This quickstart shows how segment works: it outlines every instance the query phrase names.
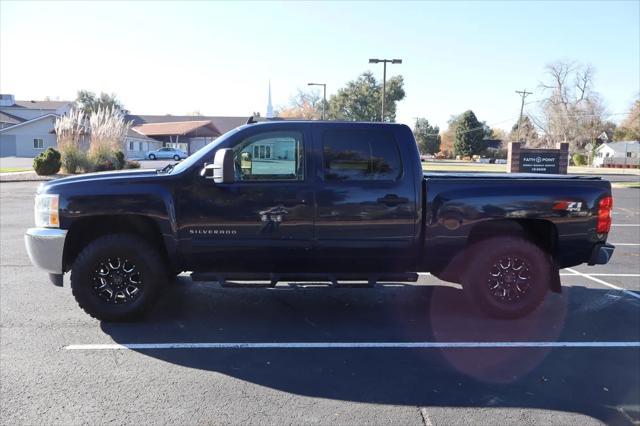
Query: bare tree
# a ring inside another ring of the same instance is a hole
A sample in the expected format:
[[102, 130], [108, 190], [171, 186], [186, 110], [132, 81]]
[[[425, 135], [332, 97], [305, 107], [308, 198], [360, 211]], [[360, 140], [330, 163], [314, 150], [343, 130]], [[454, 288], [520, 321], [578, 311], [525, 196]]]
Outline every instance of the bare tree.
[[571, 151], [581, 151], [589, 143], [595, 140], [604, 124], [605, 110], [601, 97], [593, 88], [595, 69], [589, 65], [584, 65], [571, 61], [557, 61], [546, 66], [547, 80], [539, 86], [548, 95], [542, 102], [540, 116], [531, 116], [532, 121], [544, 132], [543, 140], [552, 145], [558, 142], [569, 142]]
[[[319, 91], [315, 90], [305, 91], [298, 89], [297, 95], [292, 96], [289, 101], [289, 105], [278, 110], [276, 115], [279, 117], [288, 118], [313, 119], [320, 119], [322, 114], [322, 108], [323, 98]], [[328, 105], [324, 107], [328, 109]]]

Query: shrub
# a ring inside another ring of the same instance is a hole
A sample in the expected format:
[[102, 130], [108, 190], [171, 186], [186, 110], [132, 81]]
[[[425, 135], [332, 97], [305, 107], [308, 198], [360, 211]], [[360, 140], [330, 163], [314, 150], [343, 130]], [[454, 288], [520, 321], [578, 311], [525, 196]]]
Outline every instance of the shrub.
[[62, 164], [62, 168], [66, 173], [73, 174], [78, 173], [81, 169], [84, 171], [88, 171], [89, 168], [87, 162], [86, 154], [77, 147], [70, 146], [66, 146], [61, 152]]
[[587, 157], [583, 154], [578, 153], [574, 153], [572, 157], [573, 164], [576, 166], [583, 166], [587, 164]]
[[124, 151], [118, 150], [115, 153], [115, 166], [117, 170], [123, 169], [126, 163]]
[[93, 171], [99, 171], [99, 166], [109, 162], [113, 164], [115, 163], [115, 157], [113, 149], [105, 144], [95, 144], [92, 142], [89, 150], [87, 154], [88, 163]]
[[77, 158], [78, 172], [81, 173], [86, 173], [94, 171], [94, 165], [89, 159], [86, 152], [82, 151], [80, 154]]
[[116, 167], [113, 161], [109, 159], [102, 159], [93, 164], [94, 165], [93, 170], [97, 172], [105, 171], [109, 171], [116, 170]]
[[51, 147], [46, 150], [33, 159], [33, 167], [38, 175], [52, 175], [58, 173], [61, 167], [61, 153]]
[[125, 163], [123, 168], [126, 169], [136, 169], [140, 168], [140, 163], [137, 161], [131, 160], [127, 160]]

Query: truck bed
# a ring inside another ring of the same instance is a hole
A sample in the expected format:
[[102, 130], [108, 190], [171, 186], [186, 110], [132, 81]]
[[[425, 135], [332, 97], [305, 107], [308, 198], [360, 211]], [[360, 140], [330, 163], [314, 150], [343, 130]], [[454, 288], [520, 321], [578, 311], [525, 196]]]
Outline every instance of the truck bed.
[[454, 257], [479, 235], [501, 235], [513, 230], [508, 228], [516, 224], [534, 237], [553, 241], [550, 247], [559, 266], [568, 267], [587, 262], [594, 246], [604, 242], [595, 232], [598, 200], [610, 193], [610, 183], [597, 176], [500, 173], [456, 173], [431, 172], [423, 174], [423, 246], [425, 250], [423, 268], [432, 272], [445, 268]]

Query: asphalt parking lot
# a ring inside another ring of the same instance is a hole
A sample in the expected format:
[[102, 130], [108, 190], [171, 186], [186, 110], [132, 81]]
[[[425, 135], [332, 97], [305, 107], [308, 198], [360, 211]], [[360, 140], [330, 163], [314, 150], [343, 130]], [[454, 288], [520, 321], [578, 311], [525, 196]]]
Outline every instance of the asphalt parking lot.
[[327, 289], [314, 286], [285, 285], [272, 289], [222, 289], [216, 284], [194, 282], [182, 275], [150, 316], [141, 322], [129, 324], [100, 323], [84, 314], [76, 305], [68, 285], [60, 289], [50, 285], [45, 273], [31, 266], [23, 246], [23, 233], [33, 223], [32, 204], [37, 182], [0, 183], [0, 419], [3, 424], [203, 423], [264, 424], [377, 424], [388, 423], [422, 425], [459, 424], [640, 424], [640, 189], [615, 189], [614, 227], [608, 241], [618, 244], [612, 263], [597, 267], [582, 266], [562, 271], [563, 294], [549, 294], [541, 308], [524, 319], [513, 321], [489, 320], [479, 316], [466, 303], [458, 288], [423, 274], [418, 285], [401, 283], [369, 289]]

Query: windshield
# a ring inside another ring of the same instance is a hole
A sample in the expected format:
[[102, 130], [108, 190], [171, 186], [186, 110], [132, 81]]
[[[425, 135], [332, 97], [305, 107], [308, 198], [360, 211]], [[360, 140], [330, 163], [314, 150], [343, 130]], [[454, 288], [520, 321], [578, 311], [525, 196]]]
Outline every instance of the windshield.
[[168, 172], [173, 174], [182, 172], [190, 168], [194, 165], [199, 163], [203, 166], [205, 162], [213, 162], [213, 157], [212, 153], [216, 150], [219, 145], [224, 142], [230, 137], [245, 127], [246, 126], [241, 126], [227, 132], [210, 143], [206, 145], [184, 160], [176, 165], [173, 169], [169, 170]]

